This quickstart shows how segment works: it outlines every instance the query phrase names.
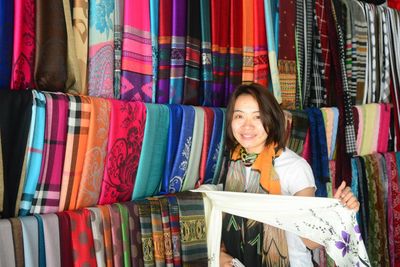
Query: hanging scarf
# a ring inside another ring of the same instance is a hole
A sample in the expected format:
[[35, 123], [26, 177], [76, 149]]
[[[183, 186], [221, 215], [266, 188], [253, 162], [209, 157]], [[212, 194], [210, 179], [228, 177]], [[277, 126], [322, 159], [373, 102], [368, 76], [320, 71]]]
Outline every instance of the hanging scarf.
[[213, 84], [211, 101], [210, 99], [209, 103], [205, 99], [205, 103], [215, 107], [225, 105], [224, 95], [225, 97], [225, 71], [229, 68], [228, 61], [229, 33], [230, 31], [229, 20], [230, 0], [211, 0], [211, 31], [212, 53]]
[[151, 218], [152, 234], [154, 250], [154, 258], [156, 266], [164, 266], [165, 262], [165, 254], [163, 230], [162, 226], [161, 211], [160, 203], [158, 199], [150, 197], [151, 198], [148, 198], [150, 204]]
[[90, 96], [96, 96], [108, 98], [112, 98], [114, 95], [113, 82], [114, 71], [113, 73], [114, 65], [114, 17], [115, 11], [114, 0], [89, 0], [89, 29], [88, 70], [88, 92]]
[[128, 100], [137, 100], [145, 102], [151, 102], [153, 97], [152, 86], [152, 56], [150, 10], [149, 1], [137, 0], [132, 0], [128, 1], [125, 1], [124, 12], [124, 26], [122, 52], [122, 60], [121, 95], [121, 99]]
[[159, 8], [159, 0], [154, 0], [150, 1], [150, 21], [151, 31], [152, 53], [152, 103], [156, 103], [157, 84], [158, 80], [158, 75], [159, 53], [159, 46], [158, 42], [159, 32], [159, 13], [160, 15]]
[[60, 261], [61, 257], [60, 252], [60, 245], [59, 220], [56, 214], [47, 214], [41, 215], [43, 222], [44, 234], [44, 238], [46, 254], [46, 266], [62, 266]]
[[22, 171], [26, 151], [32, 111], [32, 93], [29, 91], [0, 91], [0, 131], [3, 168], [3, 180], [4, 192], [1, 197], [3, 202], [2, 216], [3, 218], [14, 217], [16, 206]]
[[168, 103], [169, 101], [170, 72], [171, 56], [171, 47], [172, 25], [172, 0], [159, 0], [159, 9], [163, 11], [159, 13], [159, 32], [158, 45], [159, 49], [158, 76], [156, 98], [156, 103]]
[[193, 131], [195, 119], [195, 109], [191, 106], [182, 106], [183, 112], [182, 123], [179, 135], [179, 142], [169, 180], [168, 192], [175, 193], [181, 191], [182, 186], [187, 173], [187, 169], [193, 141]]
[[242, 74], [242, 79], [243, 83], [250, 82], [254, 82], [254, 40], [255, 36], [254, 29], [254, 0], [242, 0], [243, 10], [242, 17], [243, 33], [242, 37], [243, 43], [243, 51]]
[[42, 217], [38, 214], [34, 214], [34, 218], [37, 220], [38, 230], [38, 240], [39, 254], [38, 252], [39, 258], [39, 266], [45, 266], [46, 264], [46, 252], [45, 248], [44, 231], [43, 222]]
[[76, 201], [81, 181], [83, 167], [87, 146], [88, 136], [90, 121], [91, 105], [89, 97], [81, 96], [75, 96], [69, 95], [69, 104], [68, 127], [65, 158], [63, 166], [62, 183], [61, 185], [59, 211], [76, 209]]
[[197, 187], [204, 183], [204, 181], [206, 173], [206, 168], [207, 156], [209, 149], [210, 142], [213, 129], [214, 116], [214, 112], [213, 108], [203, 107], [205, 113], [204, 120], [204, 130], [202, 144], [202, 148], [200, 161], [199, 178], [196, 184], [196, 188]]
[[205, 175], [204, 179], [204, 183], [212, 183], [216, 169], [216, 165], [218, 160], [219, 152], [220, 147], [222, 146], [221, 141], [221, 136], [223, 135], [224, 127], [224, 112], [219, 108], [212, 108], [214, 112], [214, 118], [212, 132], [208, 149], [208, 153], [207, 157]]
[[139, 213], [141, 234], [142, 242], [142, 246], [144, 266], [147, 267], [151, 267], [155, 266], [154, 251], [152, 232], [151, 213], [150, 205], [147, 199], [135, 201], [138, 206]]
[[10, 88], [10, 80], [12, 69], [13, 42], [13, 33], [14, 11], [14, 1], [2, 0], [0, 2], [0, 49], [0, 56], [2, 59], [0, 62], [0, 90]]
[[203, 91], [203, 98], [201, 102], [199, 102], [206, 106], [211, 106], [212, 102], [212, 83], [213, 79], [212, 66], [211, 43], [211, 27], [210, 23], [211, 19], [210, 8], [210, 1], [206, 0], [200, 0], [200, 8], [201, 16], [200, 14], [201, 26], [201, 70], [200, 87]]
[[62, 0], [52, 1], [48, 3], [44, 0], [36, 1], [36, 41], [35, 68], [34, 73], [36, 87], [41, 90], [61, 91], [65, 91], [67, 78], [67, 33]]
[[169, 99], [169, 103], [182, 104], [183, 96], [184, 68], [185, 64], [185, 50], [187, 26], [186, 22], [187, 18], [187, 1], [179, 0], [172, 0], [172, 28], [171, 51], [171, 65], [170, 82]]
[[[262, 12], [265, 4], [263, 0], [254, 0], [253, 12], [254, 16], [254, 78], [254, 82], [258, 83], [264, 86], [267, 86], [268, 80], [268, 76], [269, 68], [268, 63], [267, 40], [266, 29], [266, 25], [265, 12]], [[275, 69], [277, 72], [277, 67], [276, 54], [275, 57]], [[274, 93], [276, 92], [274, 89]], [[244, 30], [247, 31], [247, 29]]]
[[243, 1], [230, 1], [230, 22], [229, 51], [229, 55], [228, 61], [229, 67], [227, 70], [229, 73], [229, 79], [227, 79], [228, 85], [226, 86], [224, 103], [225, 107], [228, 102], [230, 97], [238, 85], [242, 84], [243, 49]]
[[179, 207], [177, 201], [176, 196], [168, 196], [169, 220], [170, 221], [171, 233], [172, 244], [173, 260], [174, 266], [181, 266], [182, 262], [181, 255], [181, 235], [180, 237], [181, 230], [179, 222], [180, 222], [179, 213]]
[[124, 205], [120, 203], [116, 203], [115, 205], [119, 208], [119, 211], [121, 219], [121, 226], [122, 242], [122, 246], [123, 260], [124, 266], [131, 266], [130, 236], [129, 225], [129, 221], [128, 208]]
[[74, 266], [80, 266], [84, 265], [91, 266], [96, 266], [96, 260], [94, 243], [90, 220], [90, 211], [86, 209], [71, 211], [67, 211], [70, 220], [71, 228], [70, 235], [71, 233], [72, 248], [79, 253], [74, 253], [73, 261]]
[[0, 240], [1, 244], [8, 244], [0, 246], [0, 264], [3, 266], [7, 266], [14, 267], [16, 266], [15, 262], [15, 258], [13, 240], [13, 236], [11, 222], [8, 220], [0, 220], [0, 230], [2, 234], [1, 235]]
[[206, 231], [206, 226], [204, 214], [204, 205], [201, 193], [187, 192], [183, 192], [176, 195], [179, 208], [179, 213], [181, 232], [181, 241], [182, 263], [183, 266], [189, 266], [193, 265], [198, 266], [207, 266], [207, 254]]
[[[267, 264], [276, 264], [276, 266], [288, 266], [289, 264], [287, 243], [284, 231], [278, 229], [269, 225], [264, 225], [255, 221], [232, 215], [226, 214], [223, 220], [223, 240], [229, 254], [237, 258], [247, 266], [270, 266]], [[281, 151], [276, 152], [274, 145], [266, 146], [264, 150], [258, 155], [251, 168], [249, 180], [249, 184], [245, 186], [245, 168], [240, 153], [241, 146], [239, 144], [232, 153], [230, 167], [228, 171], [225, 187], [225, 191], [230, 191], [241, 192], [246, 191], [254, 193], [258, 193], [281, 194], [280, 181], [273, 167], [273, 161], [275, 157], [280, 155]], [[270, 244], [277, 244], [272, 246]]]
[[201, 17], [200, 8], [200, 0], [189, 0], [187, 3], [187, 16], [186, 51], [185, 68], [184, 81], [183, 100], [182, 104], [189, 105], [198, 105], [203, 102], [199, 100], [204, 97], [202, 97], [202, 93], [200, 90], [200, 82], [201, 60], [201, 30], [200, 15]]
[[[33, 74], [34, 70], [35, 42], [35, 0], [19, 0], [14, 2], [14, 34], [13, 53], [13, 67], [11, 75], [11, 89], [19, 90], [23, 90], [34, 87], [34, 83]], [[6, 43], [8, 41], [2, 41], [2, 43]], [[0, 40], [4, 40], [1, 36]]]
[[31, 213], [44, 213], [57, 212], [59, 209], [59, 204], [62, 174], [65, 155], [65, 148], [67, 136], [68, 103], [68, 99], [65, 94], [57, 93], [52, 94], [48, 93], [45, 93], [46, 101], [46, 123], [43, 155], [42, 160], [40, 175], [33, 201], [32, 202]]
[[146, 114], [145, 104], [141, 102], [129, 102], [117, 100], [111, 100], [111, 117], [110, 130], [108, 138], [108, 145], [106, 163], [98, 205], [111, 204], [117, 202], [123, 202], [131, 199], [133, 188], [133, 183], [136, 177], [142, 145]]
[[107, 267], [115, 266], [113, 264], [113, 246], [112, 235], [111, 224], [110, 211], [108, 205], [101, 205], [97, 207], [100, 209], [102, 223], [103, 225], [103, 235], [104, 239], [103, 240], [104, 244], [105, 256], [105, 260], [104, 260]]
[[132, 195], [132, 199], [139, 199], [144, 197], [156, 195], [159, 193], [162, 174], [164, 168], [166, 152], [169, 121], [169, 111], [166, 105], [146, 104], [146, 121], [144, 131], [143, 143], [138, 166], [136, 178], [133, 182], [134, 186]]
[[115, 204], [111, 204], [113, 205], [107, 205], [105, 206], [109, 209], [111, 226], [111, 233], [113, 252], [113, 262], [115, 267], [122, 267], [123, 265], [123, 251], [121, 222], [121, 218], [118, 206]]
[[[9, 218], [12, 228], [12, 234], [13, 244], [15, 259], [15, 266], [18, 267], [23, 267], [24, 265], [24, 252], [23, 239], [22, 226], [21, 221], [17, 218]], [[52, 266], [51, 265], [48, 265], [48, 266]], [[53, 266], [55, 266], [56, 265], [52, 265]]]
[[140, 227], [140, 223], [138, 207], [135, 202], [127, 202], [123, 204], [128, 208], [129, 224], [129, 233], [131, 256], [131, 262], [133, 267], [143, 266], [143, 256], [141, 236]]
[[[21, 222], [24, 250], [24, 256], [25, 266], [28, 267], [38, 266], [38, 229], [37, 221], [34, 216], [27, 216], [23, 217], [18, 218]], [[9, 257], [9, 253], [8, 255], [7, 257]]]
[[80, 94], [86, 95], [88, 94], [87, 81], [88, 58], [89, 28], [88, 26], [89, 0], [73, 0], [72, 14], [72, 18], [73, 30], [75, 45], [75, 49], [80, 76], [80, 80], [81, 84], [79, 85], [80, 89]]
[[204, 131], [204, 111], [202, 107], [194, 107], [195, 113], [195, 117], [193, 129], [193, 133], [192, 144], [188, 163], [186, 176], [183, 182], [182, 191], [186, 191], [194, 188], [196, 183], [199, 176], [199, 171], [200, 161]]
[[92, 232], [95, 245], [96, 261], [98, 266], [100, 267], [104, 267], [106, 266], [105, 257], [104, 236], [103, 229], [103, 224], [101, 216], [101, 212], [100, 208], [96, 207], [91, 207], [93, 208], [87, 208], [90, 212], [90, 219]]
[[172, 267], [174, 266], [173, 255], [172, 244], [171, 233], [171, 229], [169, 215], [169, 208], [167, 196], [162, 198], [159, 198], [161, 215], [162, 227], [164, 239], [164, 245], [165, 263], [167, 267]]
[[124, 0], [115, 0], [114, 5], [115, 5], [114, 22], [114, 79], [113, 83], [114, 95], [114, 99], [120, 99], [121, 95], [121, 66], [122, 46], [124, 15]]
[[98, 202], [104, 171], [104, 167], [107, 150], [107, 146], [109, 134], [111, 103], [109, 100], [92, 97], [91, 100], [91, 106], [90, 121], [86, 151], [83, 166], [81, 179], [76, 201], [76, 208], [88, 207], [96, 205]]
[[[68, 213], [66, 212], [59, 212], [61, 213], [57, 213], [59, 223], [60, 243], [60, 257], [61, 265], [62, 267], [73, 266], [72, 242], [71, 237], [71, 224]], [[29, 217], [24, 217], [27, 218], [31, 218]]]
[[63, 0], [63, 7], [65, 19], [67, 38], [67, 78], [65, 86], [66, 86], [65, 91], [72, 94], [79, 94], [82, 92], [81, 85], [82, 85], [78, 63], [76, 52], [74, 31], [73, 27], [72, 16], [72, 12], [70, 0]]

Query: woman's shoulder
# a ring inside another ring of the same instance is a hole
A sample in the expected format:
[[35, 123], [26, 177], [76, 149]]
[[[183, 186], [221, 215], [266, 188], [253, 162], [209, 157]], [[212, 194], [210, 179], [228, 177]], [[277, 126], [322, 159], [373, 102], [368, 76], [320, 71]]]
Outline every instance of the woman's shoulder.
[[281, 155], [275, 159], [275, 167], [286, 166], [290, 165], [303, 164], [303, 163], [308, 164], [306, 160], [297, 154], [293, 151], [288, 148], [285, 148]]

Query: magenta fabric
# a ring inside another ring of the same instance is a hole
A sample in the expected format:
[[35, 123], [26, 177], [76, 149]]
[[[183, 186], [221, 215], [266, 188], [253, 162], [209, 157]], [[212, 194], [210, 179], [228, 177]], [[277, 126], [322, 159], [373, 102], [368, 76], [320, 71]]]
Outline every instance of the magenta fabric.
[[111, 113], [110, 130], [108, 140], [108, 145], [106, 162], [99, 200], [98, 204], [104, 205], [119, 202], [129, 201], [132, 195], [133, 187], [136, 176], [142, 145], [146, 118], [146, 109], [144, 103], [140, 102], [128, 102], [116, 100], [111, 100]]
[[12, 66], [11, 81], [10, 88], [13, 90], [23, 90], [29, 88], [34, 88], [34, 80], [33, 76], [34, 70], [35, 48], [35, 0], [14, 0], [14, 36]]

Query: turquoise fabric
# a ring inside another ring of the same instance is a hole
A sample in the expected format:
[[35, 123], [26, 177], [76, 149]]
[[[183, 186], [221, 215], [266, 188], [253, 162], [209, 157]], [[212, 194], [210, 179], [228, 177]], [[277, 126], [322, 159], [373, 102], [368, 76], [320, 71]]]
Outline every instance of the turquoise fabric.
[[[27, 168], [25, 182], [19, 212], [19, 216], [24, 216], [29, 214], [39, 177], [40, 173], [42, 159], [42, 155], [44, 144], [44, 137], [46, 114], [46, 100], [44, 94], [40, 92], [33, 90], [33, 94], [34, 104], [36, 107], [35, 118], [34, 131], [30, 153], [27, 163]], [[32, 117], [33, 119], [33, 112]]]
[[134, 200], [158, 194], [160, 190], [160, 185], [163, 173], [166, 155], [169, 123], [169, 110], [166, 105], [145, 103], [147, 111], [146, 120], [143, 143], [138, 168], [137, 175], [132, 195], [132, 199]]

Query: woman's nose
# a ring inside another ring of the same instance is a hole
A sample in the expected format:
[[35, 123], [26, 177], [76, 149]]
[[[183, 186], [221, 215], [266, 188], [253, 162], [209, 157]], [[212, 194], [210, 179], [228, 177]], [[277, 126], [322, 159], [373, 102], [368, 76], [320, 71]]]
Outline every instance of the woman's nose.
[[254, 125], [252, 120], [250, 119], [252, 118], [246, 118], [244, 121], [242, 126], [245, 127], [253, 127]]

